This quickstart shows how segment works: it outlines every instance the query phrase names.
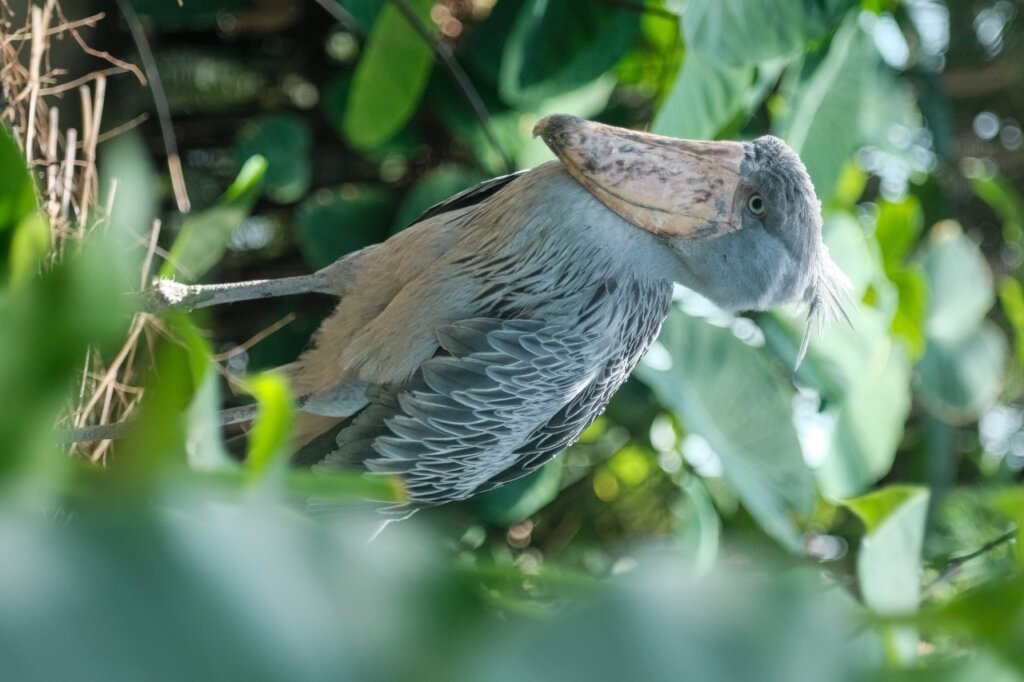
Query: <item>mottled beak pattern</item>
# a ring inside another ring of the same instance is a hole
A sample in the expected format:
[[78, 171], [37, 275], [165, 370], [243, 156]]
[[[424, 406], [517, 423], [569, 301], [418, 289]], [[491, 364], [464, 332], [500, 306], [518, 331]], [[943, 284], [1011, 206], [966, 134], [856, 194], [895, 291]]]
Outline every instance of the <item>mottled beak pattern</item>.
[[745, 197], [741, 176], [744, 146], [736, 141], [710, 142], [682, 140], [618, 128], [565, 115], [552, 115], [539, 120], [532, 135], [541, 137], [573, 176], [608, 208], [633, 224], [654, 234], [692, 239], [708, 239], [740, 230], [741, 212]]

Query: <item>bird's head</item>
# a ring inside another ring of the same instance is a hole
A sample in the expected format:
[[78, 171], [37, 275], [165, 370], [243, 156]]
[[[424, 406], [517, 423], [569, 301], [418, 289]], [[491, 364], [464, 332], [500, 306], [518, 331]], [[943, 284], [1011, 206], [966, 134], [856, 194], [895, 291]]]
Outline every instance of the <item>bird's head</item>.
[[788, 303], [803, 302], [809, 305], [808, 326], [800, 352], [802, 358], [812, 327], [843, 313], [842, 302], [849, 284], [831, 258], [821, 236], [821, 208], [812, 183], [799, 157], [780, 139], [767, 135], [748, 142], [712, 142], [681, 140], [613, 127], [564, 115], [544, 117], [533, 130], [553, 150], [571, 175], [602, 203], [630, 223], [658, 236], [683, 264], [681, 281], [727, 310], [763, 310]]

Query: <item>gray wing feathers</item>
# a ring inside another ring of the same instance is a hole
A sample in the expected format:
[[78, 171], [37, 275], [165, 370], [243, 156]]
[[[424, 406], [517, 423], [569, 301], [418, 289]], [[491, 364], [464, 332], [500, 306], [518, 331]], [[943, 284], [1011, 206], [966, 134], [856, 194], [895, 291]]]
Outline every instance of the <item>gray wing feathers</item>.
[[516, 460], [516, 452], [563, 407], [578, 397], [603, 369], [604, 359], [593, 357], [602, 345], [594, 333], [581, 332], [578, 328], [535, 320], [474, 319], [440, 328], [438, 337], [443, 353], [425, 362], [416, 377], [406, 386], [379, 389], [370, 398], [370, 405], [338, 434], [338, 448], [326, 457], [323, 466], [328, 467], [361, 460], [369, 470], [403, 475], [412, 505], [434, 504], [465, 498], [506, 469]]

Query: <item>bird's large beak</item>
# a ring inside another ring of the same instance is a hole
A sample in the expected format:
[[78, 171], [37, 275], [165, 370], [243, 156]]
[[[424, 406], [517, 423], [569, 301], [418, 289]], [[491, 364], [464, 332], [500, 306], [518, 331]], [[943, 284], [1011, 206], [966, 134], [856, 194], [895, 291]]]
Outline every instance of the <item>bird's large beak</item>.
[[550, 115], [538, 121], [532, 135], [541, 137], [575, 178], [608, 208], [635, 225], [656, 234], [694, 239], [712, 238], [738, 230], [741, 226], [740, 167], [744, 157], [744, 145], [736, 142], [707, 142], [682, 140], [633, 131], [592, 122], [566, 115]]

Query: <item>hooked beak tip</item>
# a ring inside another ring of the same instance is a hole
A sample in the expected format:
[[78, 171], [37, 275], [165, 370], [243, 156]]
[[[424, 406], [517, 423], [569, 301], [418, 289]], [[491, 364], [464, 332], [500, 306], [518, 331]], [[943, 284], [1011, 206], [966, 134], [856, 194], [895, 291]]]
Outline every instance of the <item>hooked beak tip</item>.
[[541, 137], [546, 141], [555, 134], [562, 132], [571, 125], [583, 123], [583, 120], [571, 115], [561, 114], [555, 114], [546, 116], [536, 123], [532, 130], [532, 138]]

